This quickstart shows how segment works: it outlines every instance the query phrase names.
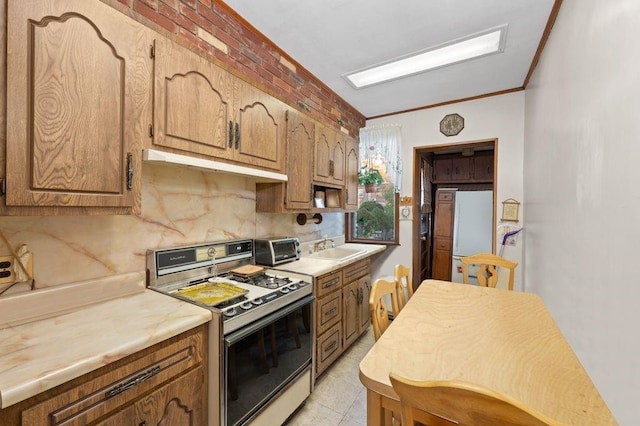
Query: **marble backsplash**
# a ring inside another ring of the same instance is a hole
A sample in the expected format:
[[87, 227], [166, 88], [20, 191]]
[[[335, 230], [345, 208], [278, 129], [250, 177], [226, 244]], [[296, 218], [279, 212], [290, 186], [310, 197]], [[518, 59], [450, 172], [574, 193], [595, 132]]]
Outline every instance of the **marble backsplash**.
[[[144, 271], [146, 264], [146, 250], [150, 249], [241, 238], [250, 238], [272, 236], [297, 235], [302, 242], [318, 239], [325, 235], [336, 236], [344, 234], [344, 215], [340, 213], [325, 213], [321, 225], [309, 221], [304, 227], [296, 224], [296, 214], [263, 214], [255, 212], [256, 198], [254, 179], [241, 176], [197, 171], [193, 169], [161, 166], [145, 163], [143, 169], [142, 215], [138, 216], [58, 216], [0, 217], [0, 227], [14, 247], [25, 243], [34, 256], [34, 275], [37, 287], [41, 288], [94, 279], [132, 272]], [[4, 295], [25, 290], [13, 288]], [[9, 250], [1, 246], [0, 254], [8, 254]]]

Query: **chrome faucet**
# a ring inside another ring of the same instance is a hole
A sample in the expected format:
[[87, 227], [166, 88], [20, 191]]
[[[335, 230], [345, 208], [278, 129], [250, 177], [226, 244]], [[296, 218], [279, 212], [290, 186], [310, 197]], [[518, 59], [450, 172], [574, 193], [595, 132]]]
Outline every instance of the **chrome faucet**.
[[335, 247], [335, 243], [333, 239], [329, 239], [327, 234], [326, 234], [322, 240], [314, 243], [313, 250], [315, 252], [321, 251], [327, 249], [327, 243], [330, 242], [332, 248]]

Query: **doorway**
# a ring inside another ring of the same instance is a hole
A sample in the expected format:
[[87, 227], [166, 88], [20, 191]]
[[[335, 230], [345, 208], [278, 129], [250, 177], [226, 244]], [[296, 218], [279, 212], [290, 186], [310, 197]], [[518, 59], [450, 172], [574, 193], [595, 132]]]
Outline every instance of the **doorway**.
[[[455, 144], [419, 147], [414, 147], [413, 170], [413, 222], [412, 231], [413, 283], [419, 283], [426, 279], [433, 278], [434, 270], [434, 256], [440, 261], [451, 265], [452, 259], [451, 249], [436, 252], [435, 241], [437, 190], [445, 188], [466, 191], [492, 190], [494, 195], [492, 217], [492, 243], [496, 239], [496, 203], [495, 199], [497, 178], [497, 139], [488, 139]], [[445, 236], [451, 242], [452, 236]], [[441, 249], [451, 245], [444, 244]], [[491, 250], [495, 252], [494, 243]], [[441, 270], [438, 277], [442, 278]]]

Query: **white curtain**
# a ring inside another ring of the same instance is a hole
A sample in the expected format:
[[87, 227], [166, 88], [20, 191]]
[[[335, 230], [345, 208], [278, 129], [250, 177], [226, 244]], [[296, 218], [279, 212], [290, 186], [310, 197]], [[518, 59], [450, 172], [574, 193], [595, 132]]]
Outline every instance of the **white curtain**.
[[375, 168], [379, 170], [387, 182], [389, 182], [393, 184], [397, 192], [401, 192], [402, 178], [402, 162], [400, 154], [401, 144], [401, 125], [382, 125], [380, 126], [365, 127], [360, 129], [360, 143], [359, 147], [361, 163], [361, 167]]

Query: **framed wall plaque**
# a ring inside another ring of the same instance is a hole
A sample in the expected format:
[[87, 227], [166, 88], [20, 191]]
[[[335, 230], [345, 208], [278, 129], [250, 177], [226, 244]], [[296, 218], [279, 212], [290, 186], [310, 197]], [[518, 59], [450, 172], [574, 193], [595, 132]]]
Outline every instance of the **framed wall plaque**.
[[514, 199], [508, 199], [502, 202], [503, 206], [502, 218], [500, 219], [503, 221], [518, 222], [519, 211], [519, 207], [520, 203]]

